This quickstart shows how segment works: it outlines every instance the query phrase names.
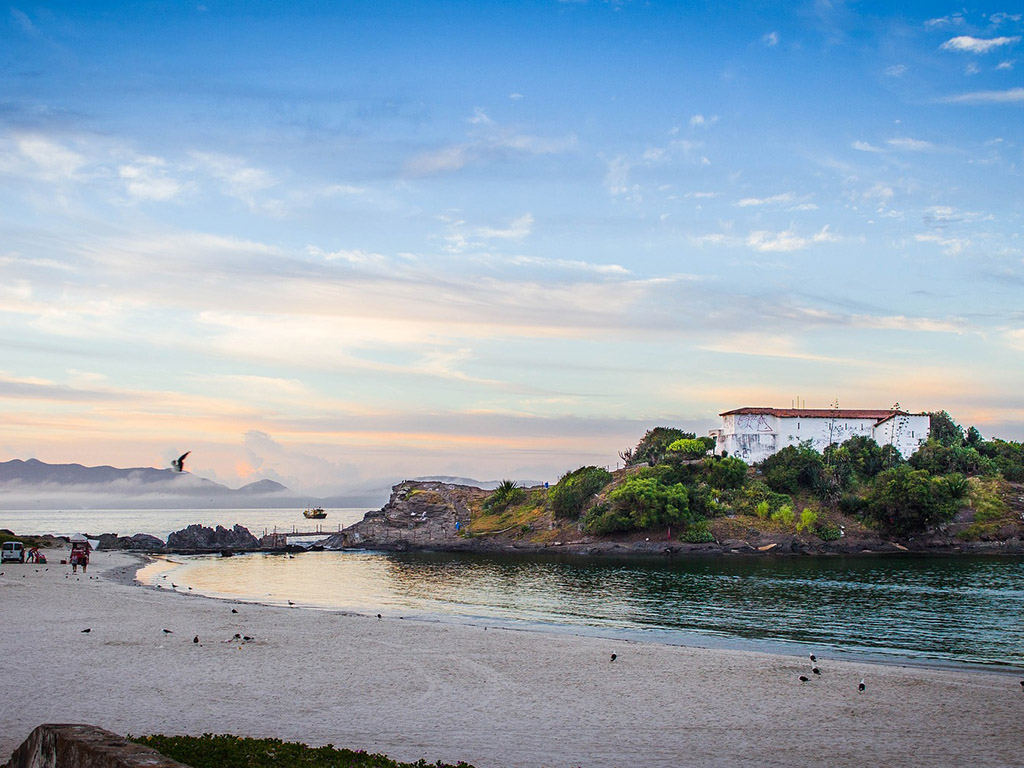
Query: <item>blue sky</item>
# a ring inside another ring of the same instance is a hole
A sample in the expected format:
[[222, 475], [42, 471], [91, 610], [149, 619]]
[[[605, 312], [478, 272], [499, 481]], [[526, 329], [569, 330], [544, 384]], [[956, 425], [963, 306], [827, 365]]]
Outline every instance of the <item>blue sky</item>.
[[1024, 106], [1024, 20], [1008, 5], [969, 9], [954, 4], [569, 2], [60, 3], [10, 6], [0, 26], [0, 457], [155, 467], [191, 448], [193, 471], [234, 486], [266, 476], [310, 494], [367, 485], [379, 478], [434, 474], [550, 480], [583, 464], [610, 465], [652, 425], [674, 425], [705, 433], [725, 410], [747, 405], [889, 407], [947, 411], [990, 436], [1023, 440], [1024, 244], [1021, 239]]

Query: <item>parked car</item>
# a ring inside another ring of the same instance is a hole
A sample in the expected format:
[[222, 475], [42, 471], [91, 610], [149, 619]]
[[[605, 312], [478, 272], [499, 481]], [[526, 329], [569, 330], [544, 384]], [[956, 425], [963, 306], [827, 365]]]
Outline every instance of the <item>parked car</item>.
[[0, 551], [0, 563], [5, 562], [18, 562], [23, 563], [25, 555], [23, 542], [15, 541], [7, 541], [2, 544], [2, 551]]

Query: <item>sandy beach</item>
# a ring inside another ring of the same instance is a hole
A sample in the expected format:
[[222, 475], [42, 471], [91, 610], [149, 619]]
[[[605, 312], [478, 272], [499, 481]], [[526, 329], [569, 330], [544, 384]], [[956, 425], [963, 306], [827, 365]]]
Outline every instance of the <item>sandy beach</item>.
[[[890, 666], [819, 659], [820, 676], [811, 675], [809, 661], [795, 657], [639, 643], [235, 603], [140, 586], [129, 579], [139, 559], [126, 553], [95, 553], [87, 576], [73, 575], [54, 551], [47, 566], [4, 564], [0, 578], [0, 646], [5, 654], [3, 695], [0, 699], [0, 763], [41, 723], [89, 723], [123, 734], [228, 732], [381, 752], [399, 760], [466, 761], [480, 768], [644, 766], [1022, 766], [1020, 728], [1024, 718], [1024, 692], [1017, 676], [969, 670]], [[236, 633], [254, 640], [235, 642]]]

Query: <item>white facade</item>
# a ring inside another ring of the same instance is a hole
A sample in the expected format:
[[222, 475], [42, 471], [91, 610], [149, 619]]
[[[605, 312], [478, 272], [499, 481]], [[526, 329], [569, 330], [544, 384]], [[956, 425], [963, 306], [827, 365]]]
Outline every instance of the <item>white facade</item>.
[[881, 446], [894, 445], [906, 459], [928, 440], [930, 421], [928, 414], [912, 414], [898, 410], [798, 409], [756, 408], [746, 407], [720, 414], [723, 420], [722, 428], [709, 432], [716, 441], [714, 452], [719, 455], [725, 452], [750, 464], [760, 462], [787, 446], [797, 446], [808, 441], [813, 448], [822, 453], [829, 444], [841, 444], [851, 437], [860, 436], [871, 438]]

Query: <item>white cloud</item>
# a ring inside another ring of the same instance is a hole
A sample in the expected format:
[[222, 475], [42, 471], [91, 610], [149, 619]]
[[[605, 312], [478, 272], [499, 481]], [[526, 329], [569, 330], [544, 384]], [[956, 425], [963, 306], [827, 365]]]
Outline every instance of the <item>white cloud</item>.
[[983, 39], [970, 36], [958, 36], [946, 41], [940, 47], [945, 50], [983, 54], [1000, 47], [1014, 44], [1020, 40], [1020, 36]]
[[904, 137], [889, 139], [887, 142], [888, 145], [899, 150], [916, 151], [927, 151], [934, 150], [935, 146], [931, 142]]
[[507, 240], [520, 241], [531, 235], [534, 219], [532, 213], [527, 213], [511, 221], [507, 227], [501, 228], [484, 226], [480, 227], [467, 227], [465, 221], [448, 216], [440, 217], [448, 224], [448, 230], [444, 237], [446, 244], [446, 250], [452, 253], [460, 253], [470, 249], [485, 247], [491, 240]]
[[898, 64], [896, 65], [891, 65], [885, 69], [885, 74], [890, 77], [900, 77], [908, 71], [908, 67], [903, 64]]
[[860, 141], [855, 141], [851, 146], [858, 151], [869, 152], [873, 152], [877, 153], [886, 151], [881, 148], [872, 145], [866, 142]]
[[773, 47], [777, 45], [779, 41], [779, 37], [777, 32], [773, 31], [766, 34], [762, 37], [762, 41], [765, 45], [769, 47]]
[[942, 99], [943, 102], [952, 103], [980, 104], [987, 103], [1017, 103], [1024, 102], [1024, 87], [998, 91], [984, 91], [972, 92], [949, 97]]
[[963, 13], [957, 12], [949, 16], [930, 19], [924, 22], [925, 28], [940, 28], [952, 26], [961, 26], [964, 22], [964, 18]]
[[617, 264], [597, 264], [576, 260], [554, 259], [548, 259], [540, 257], [517, 256], [509, 259], [509, 263], [518, 266], [532, 266], [544, 268], [588, 272], [610, 275], [629, 275], [631, 271]]
[[783, 232], [775, 233], [764, 231], [751, 232], [746, 241], [747, 245], [755, 250], [763, 252], [790, 252], [805, 249], [814, 244], [828, 242], [835, 242], [839, 239], [829, 231], [827, 224], [817, 233], [809, 237], [797, 236], [792, 228]]
[[135, 198], [145, 200], [164, 201], [172, 199], [179, 195], [185, 187], [182, 183], [167, 174], [167, 164], [163, 159], [152, 157], [142, 157], [130, 164], [121, 165], [118, 169], [118, 175], [122, 180], [128, 193]]
[[45, 137], [32, 135], [16, 139], [15, 143], [21, 155], [32, 163], [43, 179], [56, 182], [74, 179], [87, 162], [84, 156], [60, 144]]
[[996, 70], [1013, 70], [1014, 61], [1004, 61], [996, 66]]
[[942, 247], [942, 251], [945, 255], [952, 256], [960, 255], [971, 244], [971, 240], [964, 238], [944, 237], [934, 234], [920, 234], [915, 236], [915, 240], [919, 242], [930, 243], [934, 243]]
[[458, 170], [471, 164], [485, 163], [510, 154], [538, 155], [558, 154], [569, 150], [576, 145], [576, 136], [572, 134], [559, 138], [543, 137], [522, 133], [496, 123], [479, 107], [467, 121], [474, 126], [474, 136], [466, 142], [421, 153], [410, 160], [406, 165], [406, 171], [415, 176], [430, 175]]
[[224, 194], [239, 200], [247, 205], [252, 212], [275, 213], [279, 202], [265, 199], [261, 193], [277, 185], [278, 181], [266, 171], [246, 165], [242, 159], [214, 153], [194, 152], [190, 155], [198, 164], [200, 170], [204, 171], [220, 181]]
[[792, 202], [794, 199], [794, 194], [788, 192], [765, 198], [745, 198], [740, 200], [735, 204], [739, 207], [756, 207], [775, 204]]

